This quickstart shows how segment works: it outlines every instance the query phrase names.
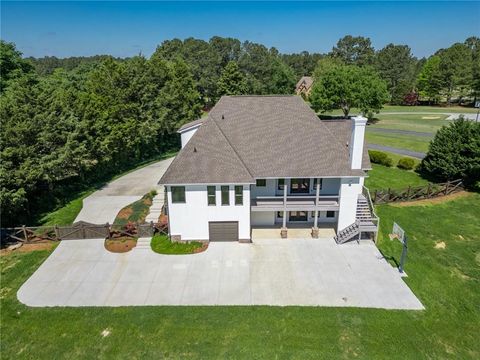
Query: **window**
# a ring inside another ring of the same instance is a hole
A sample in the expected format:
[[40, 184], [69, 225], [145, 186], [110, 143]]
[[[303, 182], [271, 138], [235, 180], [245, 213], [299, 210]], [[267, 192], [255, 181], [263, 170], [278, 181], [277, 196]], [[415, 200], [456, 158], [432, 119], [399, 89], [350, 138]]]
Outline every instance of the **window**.
[[[315, 178], [314, 177], [313, 186], [313, 191], [316, 191], [317, 180], [319, 179]], [[322, 189], [323, 181], [323, 179], [320, 179], [320, 187], [319, 185], [320, 190]]]
[[230, 204], [229, 197], [229, 186], [227, 185], [225, 186], [221, 186], [221, 201], [222, 205], [228, 205]]
[[235, 205], [243, 205], [243, 186], [239, 185], [241, 186], [235, 186]]
[[172, 197], [172, 203], [184, 203], [186, 202], [185, 197], [185, 187], [183, 186], [173, 186], [171, 187]]
[[306, 211], [291, 211], [289, 214], [289, 221], [307, 221], [307, 216], [308, 216]]
[[278, 211], [277, 214], [277, 218], [283, 218], [283, 211]]
[[290, 190], [291, 193], [309, 193], [310, 183], [310, 179], [306, 178], [301, 178], [303, 179], [291, 179], [291, 183]]
[[335, 216], [335, 211], [327, 211], [326, 217], [329, 218], [334, 218]]
[[265, 187], [266, 185], [266, 179], [257, 179], [256, 182], [256, 186], [259, 187]]
[[215, 206], [216, 204], [216, 187], [214, 186], [207, 186], [207, 191], [208, 205], [211, 206]]
[[285, 179], [278, 179], [278, 190], [284, 190], [285, 184]]

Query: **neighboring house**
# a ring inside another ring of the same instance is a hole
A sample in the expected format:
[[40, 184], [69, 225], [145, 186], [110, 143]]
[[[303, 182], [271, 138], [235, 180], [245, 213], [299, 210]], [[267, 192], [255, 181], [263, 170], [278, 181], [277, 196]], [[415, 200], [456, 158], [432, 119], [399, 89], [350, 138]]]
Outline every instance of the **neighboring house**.
[[303, 76], [298, 82], [296, 85], [296, 94], [299, 95], [303, 94], [307, 96], [310, 95], [311, 90], [313, 83], [313, 78], [308, 76]]
[[207, 117], [182, 126], [179, 130], [183, 147], [159, 182], [166, 187], [169, 228], [172, 239], [177, 241], [206, 240], [214, 241], [221, 240], [250, 241], [252, 230], [258, 227], [269, 227], [278, 229], [278, 236], [288, 237], [288, 227], [311, 228], [312, 237], [318, 237], [318, 226], [329, 226], [337, 231], [336, 242], [343, 242], [359, 236], [359, 232], [372, 238], [377, 230], [377, 219], [371, 211], [371, 201], [363, 185], [367, 170], [371, 168], [364, 140], [367, 119], [360, 117], [342, 120], [322, 121], [299, 96], [223, 96], [212, 109]]

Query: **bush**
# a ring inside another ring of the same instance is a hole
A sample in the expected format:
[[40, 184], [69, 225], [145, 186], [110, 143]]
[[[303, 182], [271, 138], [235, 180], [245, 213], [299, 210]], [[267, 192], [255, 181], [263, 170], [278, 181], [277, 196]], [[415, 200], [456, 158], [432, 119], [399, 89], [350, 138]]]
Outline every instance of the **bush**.
[[381, 151], [371, 150], [367, 151], [369, 152], [370, 161], [373, 163], [379, 164], [385, 166], [390, 167], [394, 164], [392, 158], [385, 153]]
[[408, 170], [412, 170], [415, 166], [415, 162], [412, 158], [406, 157], [402, 157], [398, 162], [397, 167], [401, 169]]
[[443, 126], [436, 134], [432, 142], [430, 143], [428, 151], [420, 166], [420, 171], [426, 175], [440, 181], [460, 179], [463, 179], [466, 185], [473, 186], [480, 181], [480, 123], [465, 120], [461, 118], [452, 123], [447, 126]]

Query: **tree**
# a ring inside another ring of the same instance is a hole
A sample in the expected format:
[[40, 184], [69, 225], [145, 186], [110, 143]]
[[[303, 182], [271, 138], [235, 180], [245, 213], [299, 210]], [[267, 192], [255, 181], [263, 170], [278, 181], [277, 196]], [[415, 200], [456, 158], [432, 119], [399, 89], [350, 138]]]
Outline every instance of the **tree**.
[[326, 111], [336, 109], [342, 109], [345, 117], [347, 117], [352, 107], [356, 107], [360, 109], [362, 113], [367, 115], [372, 112], [378, 112], [388, 99], [388, 93], [385, 82], [379, 78], [373, 69], [366, 67], [360, 67], [353, 65], [342, 65], [333, 67], [324, 73], [321, 78], [315, 81], [309, 99], [312, 106], [315, 111]]
[[420, 96], [424, 98], [428, 98], [430, 103], [436, 103], [440, 100], [440, 96], [443, 86], [443, 80], [442, 75], [440, 69], [440, 56], [431, 56], [425, 63], [422, 68], [418, 76], [417, 80], [417, 84]]
[[237, 63], [231, 60], [226, 66], [223, 71], [218, 83], [218, 90], [219, 96], [226, 95], [237, 95], [246, 94], [248, 90], [247, 83], [245, 77], [241, 71], [240, 71]]
[[459, 119], [452, 123], [441, 128], [436, 134], [430, 145], [426, 157], [421, 161], [420, 170], [426, 174], [438, 180], [453, 180], [462, 178], [467, 185], [473, 185], [477, 187], [480, 185], [480, 123]]
[[9, 43], [2, 40], [0, 40], [0, 93], [2, 93], [8, 85], [8, 82], [13, 79], [17, 78], [33, 71], [33, 65], [29, 61], [22, 59], [22, 53], [16, 49], [16, 47], [13, 43]]
[[344, 63], [338, 58], [328, 57], [324, 57], [318, 61], [313, 73], [313, 76], [314, 80], [320, 79], [327, 72], [333, 68], [344, 65]]
[[472, 57], [471, 51], [467, 45], [459, 43], [457, 43], [446, 49], [443, 49], [437, 52], [440, 59], [439, 68], [445, 88], [447, 99], [447, 103], [450, 104], [454, 91], [458, 92], [459, 100], [470, 92], [472, 81]]
[[303, 76], [311, 76], [315, 68], [318, 61], [324, 57], [324, 55], [317, 53], [310, 53], [307, 51], [302, 51], [301, 53], [285, 54], [281, 56], [282, 60], [294, 71], [296, 78], [299, 78]]
[[375, 54], [375, 67], [379, 73], [382, 79], [386, 81], [388, 90], [390, 94], [390, 102], [393, 104], [398, 104], [402, 103], [404, 96], [412, 90], [413, 90], [415, 80], [414, 73], [416, 60], [411, 54], [410, 48], [405, 45], [399, 45], [389, 44]]
[[471, 51], [472, 55], [472, 81], [471, 86], [474, 98], [474, 103], [480, 96], [480, 38], [476, 37], [470, 37], [465, 40], [465, 44], [468, 46]]
[[370, 65], [373, 63], [374, 57], [374, 51], [370, 39], [361, 36], [355, 37], [348, 35], [338, 40], [336, 47], [333, 47], [331, 54], [332, 57], [337, 58], [344, 62], [346, 64], [354, 64], [359, 66]]

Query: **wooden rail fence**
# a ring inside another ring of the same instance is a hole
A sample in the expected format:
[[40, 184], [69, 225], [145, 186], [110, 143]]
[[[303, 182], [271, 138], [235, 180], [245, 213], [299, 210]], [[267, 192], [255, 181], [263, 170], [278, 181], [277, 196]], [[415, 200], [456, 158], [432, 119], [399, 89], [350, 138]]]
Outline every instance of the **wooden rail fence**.
[[2, 244], [7, 244], [19, 242], [28, 243], [33, 243], [43, 241], [53, 241], [70, 240], [93, 239], [103, 238], [108, 239], [113, 239], [127, 237], [137, 238], [140, 237], [150, 237], [157, 233], [168, 235], [168, 224], [166, 221], [157, 223], [130, 223], [126, 225], [104, 224], [96, 224], [80, 221], [68, 226], [50, 226], [28, 227], [0, 228], [0, 239]]
[[465, 189], [462, 180], [461, 180], [450, 181], [438, 184], [432, 184], [430, 182], [427, 186], [409, 187], [405, 189], [399, 190], [385, 189], [387, 190], [375, 190], [373, 193], [372, 200], [374, 204], [381, 204], [395, 202], [409, 201], [433, 198], [435, 197], [448, 195]]

